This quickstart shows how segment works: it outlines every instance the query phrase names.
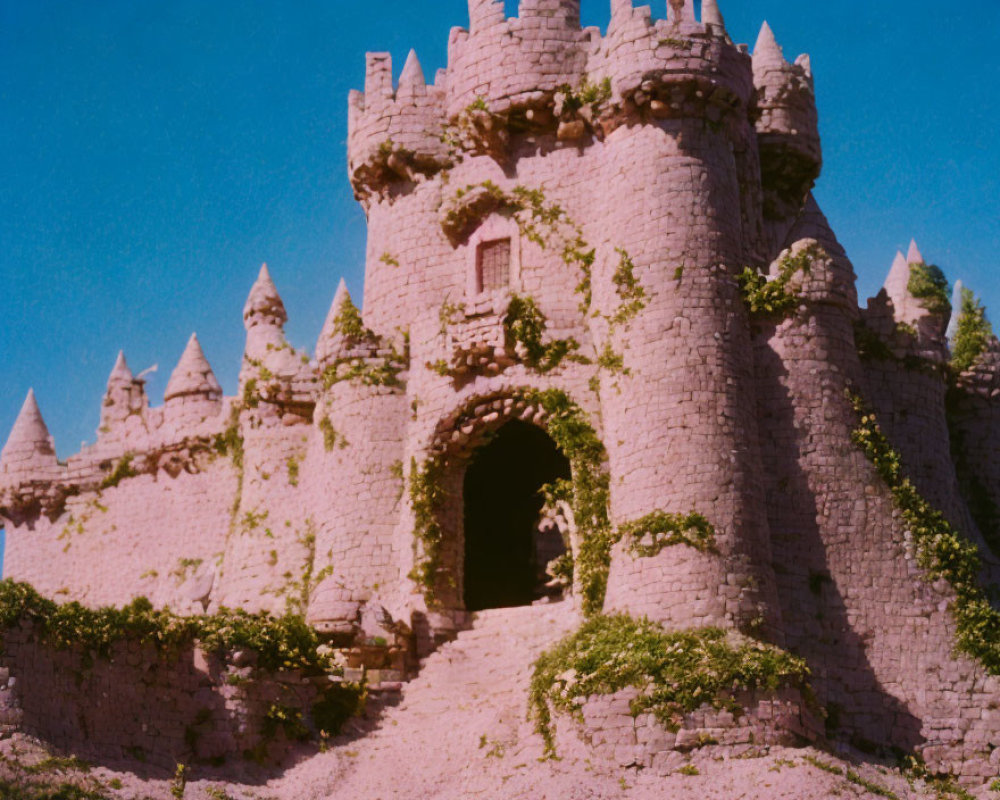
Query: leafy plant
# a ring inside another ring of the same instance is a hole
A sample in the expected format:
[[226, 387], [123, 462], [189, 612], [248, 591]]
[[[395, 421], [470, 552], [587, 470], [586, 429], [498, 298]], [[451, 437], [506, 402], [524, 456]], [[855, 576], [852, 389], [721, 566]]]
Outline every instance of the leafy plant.
[[633, 522], [620, 526], [618, 530], [618, 537], [631, 541], [630, 550], [639, 557], [652, 557], [668, 546], [686, 545], [702, 552], [715, 551], [715, 529], [703, 515], [693, 512], [687, 515], [655, 512]]
[[939, 267], [922, 263], [909, 264], [910, 270], [910, 275], [907, 288], [911, 295], [920, 300], [923, 307], [934, 314], [950, 314], [951, 307], [949, 299], [949, 287], [947, 279]]
[[771, 280], [751, 267], [746, 267], [738, 277], [739, 284], [746, 304], [751, 315], [761, 317], [784, 317], [796, 309], [801, 299], [787, 289], [793, 276], [798, 272], [808, 274], [814, 261], [824, 256], [826, 251], [814, 244], [802, 249], [799, 253], [786, 255], [779, 263], [778, 274]]
[[895, 505], [900, 511], [914, 541], [918, 563], [926, 572], [927, 580], [944, 579], [956, 593], [949, 609], [957, 627], [957, 649], [978, 660], [990, 674], [1000, 675], [1000, 612], [993, 608], [978, 579], [982, 566], [977, 546], [950, 525], [946, 517], [923, 498], [905, 473], [900, 455], [892, 447], [879, 426], [875, 415], [858, 394], [848, 394], [859, 419], [858, 427], [852, 432], [852, 440], [863, 451], [891, 492]]
[[971, 290], [963, 287], [961, 293], [961, 302], [955, 337], [952, 347], [951, 365], [955, 373], [961, 374], [971, 368], [986, 350], [993, 335], [993, 329], [985, 314], [985, 308]]
[[733, 644], [722, 630], [713, 628], [667, 633], [660, 626], [645, 619], [637, 620], [622, 614], [593, 617], [536, 660], [529, 690], [530, 709], [549, 755], [555, 755], [551, 708], [582, 718], [579, 700], [590, 696], [613, 694], [630, 686], [643, 690], [631, 703], [633, 717], [650, 711], [668, 729], [678, 731], [685, 715], [706, 704], [738, 713], [742, 710], [731, 695], [738, 689], [774, 690], [791, 684], [808, 692], [809, 670], [804, 661], [774, 646], [751, 640]]
[[547, 323], [546, 319], [532, 298], [515, 295], [511, 298], [503, 323], [508, 337], [523, 346], [526, 365], [542, 373], [546, 373], [558, 367], [567, 356], [579, 349], [579, 345], [574, 339], [557, 339], [547, 343], [543, 341]]
[[103, 490], [117, 486], [124, 480], [128, 478], [134, 477], [139, 474], [132, 465], [134, 460], [134, 455], [131, 453], [126, 453], [115, 465], [111, 473], [104, 478], [100, 485], [100, 489]]

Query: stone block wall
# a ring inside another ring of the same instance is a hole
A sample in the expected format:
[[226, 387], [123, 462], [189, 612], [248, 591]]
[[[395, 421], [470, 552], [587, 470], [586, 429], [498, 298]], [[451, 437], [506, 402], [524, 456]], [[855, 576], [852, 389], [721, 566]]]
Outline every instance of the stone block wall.
[[300, 673], [266, 673], [255, 668], [249, 653], [207, 654], [193, 645], [168, 654], [136, 639], [117, 642], [106, 656], [78, 649], [58, 650], [38, 640], [29, 625], [8, 630], [4, 635], [0, 674], [9, 676], [0, 695], [0, 721], [38, 737], [58, 749], [93, 762], [138, 761], [171, 775], [177, 763], [212, 763], [248, 757], [271, 762], [280, 761], [296, 743], [298, 734], [316, 733], [311, 711], [329, 684], [329, 677], [309, 678]]

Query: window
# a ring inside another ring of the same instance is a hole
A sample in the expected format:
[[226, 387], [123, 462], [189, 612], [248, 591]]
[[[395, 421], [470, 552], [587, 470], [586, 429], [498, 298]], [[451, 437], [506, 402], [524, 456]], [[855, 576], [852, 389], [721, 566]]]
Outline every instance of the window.
[[481, 293], [506, 288], [510, 285], [511, 259], [511, 242], [510, 238], [481, 242], [477, 249], [477, 291]]

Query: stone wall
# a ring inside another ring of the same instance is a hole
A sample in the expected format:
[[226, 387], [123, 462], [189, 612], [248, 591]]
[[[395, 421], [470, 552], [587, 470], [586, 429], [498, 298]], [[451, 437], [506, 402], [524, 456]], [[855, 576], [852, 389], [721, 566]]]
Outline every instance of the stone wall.
[[248, 757], [267, 762], [279, 762], [302, 737], [317, 734], [313, 708], [331, 685], [329, 677], [310, 678], [296, 672], [270, 673], [255, 668], [250, 653], [207, 654], [193, 645], [168, 653], [137, 639], [118, 641], [106, 655], [76, 649], [58, 650], [38, 640], [29, 625], [10, 629], [4, 634], [0, 673], [10, 676], [0, 696], [0, 720], [83, 760], [106, 763], [118, 761], [141, 762], [170, 775], [178, 763], [215, 763]]

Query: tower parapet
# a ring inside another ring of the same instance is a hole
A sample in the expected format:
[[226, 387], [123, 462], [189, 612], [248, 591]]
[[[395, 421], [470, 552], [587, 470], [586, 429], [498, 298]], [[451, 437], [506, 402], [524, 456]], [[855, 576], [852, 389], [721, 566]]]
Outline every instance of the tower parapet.
[[397, 89], [393, 89], [391, 54], [370, 52], [367, 56], [365, 92], [352, 91], [349, 96], [348, 139], [349, 174], [356, 196], [362, 200], [373, 193], [378, 193], [395, 181], [415, 181], [419, 175], [433, 175], [449, 164], [449, 154], [444, 135], [444, 73], [439, 73], [435, 83], [428, 86], [415, 52], [411, 51], [401, 74]]
[[771, 219], [788, 218], [798, 213], [821, 171], [822, 157], [812, 71], [808, 55], [800, 55], [793, 65], [786, 60], [770, 26], [764, 22], [753, 55], [753, 73], [757, 114], [756, 127], [760, 149], [761, 171], [765, 199], [764, 214]]
[[128, 365], [123, 352], [119, 352], [117, 359], [109, 378], [101, 410], [99, 434], [104, 435], [115, 434], [128, 425], [130, 420], [141, 419], [150, 406], [145, 390], [144, 379], [135, 377]]

